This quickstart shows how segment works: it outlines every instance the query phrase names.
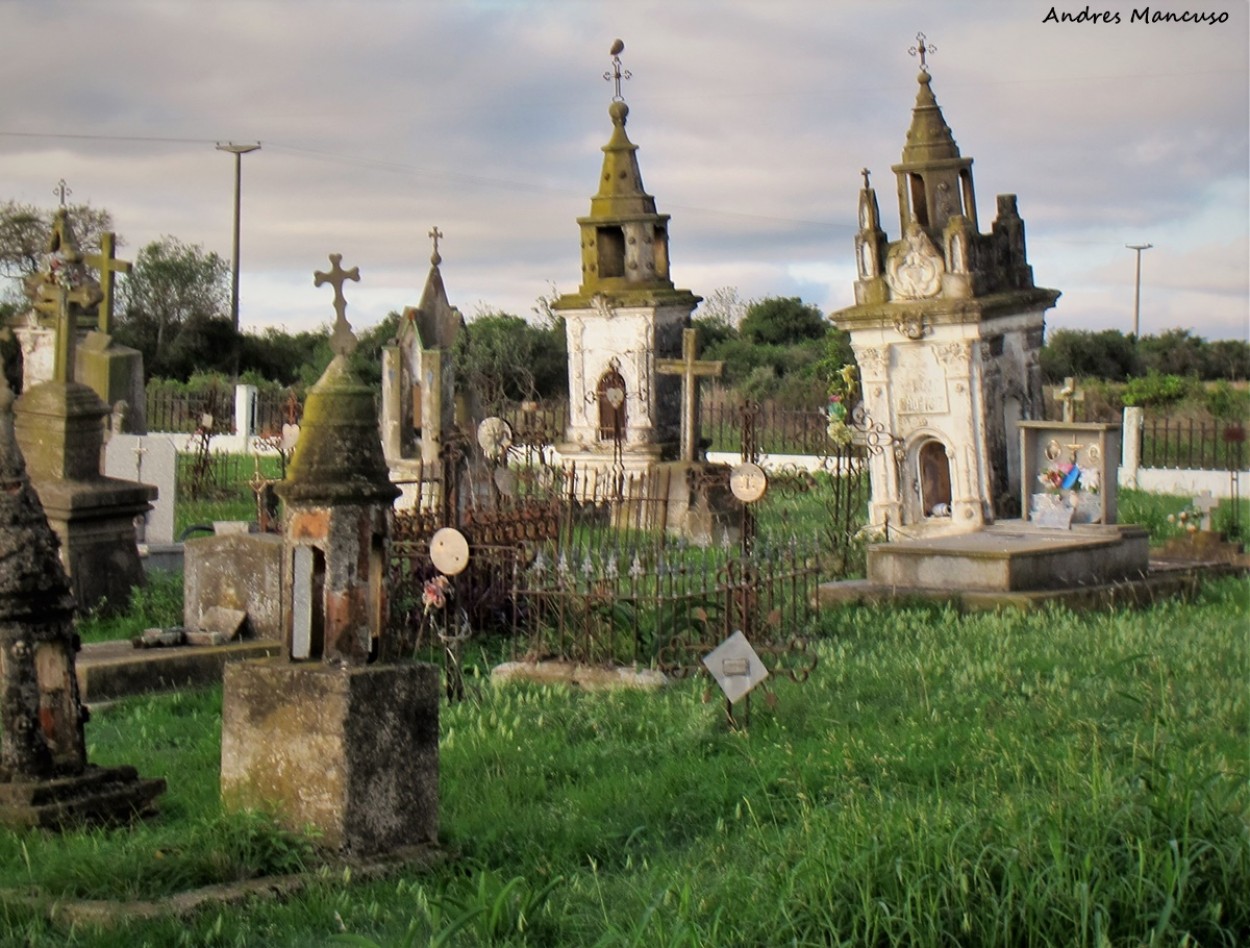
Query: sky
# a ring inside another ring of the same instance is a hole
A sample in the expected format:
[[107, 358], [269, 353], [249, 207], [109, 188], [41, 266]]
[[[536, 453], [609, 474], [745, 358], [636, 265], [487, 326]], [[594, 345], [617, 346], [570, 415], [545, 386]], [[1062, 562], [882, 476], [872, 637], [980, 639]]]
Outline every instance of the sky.
[[[900, 236], [890, 165], [899, 162], [917, 88], [916, 33], [925, 33], [934, 92], [964, 157], [971, 157], [981, 228], [988, 231], [998, 193], [1017, 194], [1036, 283], [1063, 291], [1046, 324], [1052, 329], [1132, 329], [1135, 253], [1126, 244], [1153, 244], [1141, 254], [1141, 333], [1184, 327], [1208, 339], [1246, 339], [1250, 314], [1250, 19], [1246, 0], [1156, 3], [917, 0], [351, 0], [0, 0], [0, 84], [10, 91], [0, 109], [0, 197], [54, 208], [60, 178], [79, 200], [110, 210], [126, 256], [166, 234], [230, 258], [236, 160], [216, 143], [261, 143], [242, 159], [240, 314], [242, 327], [312, 330], [334, 321], [333, 292], [312, 282], [335, 252], [362, 277], [345, 288], [349, 319], [360, 329], [420, 300], [437, 225], [447, 294], [469, 319], [492, 310], [532, 317], [538, 298], [576, 290], [581, 277], [577, 217], [588, 213], [611, 123], [610, 46], [622, 38], [629, 136], [638, 147], [643, 183], [669, 221], [674, 283], [703, 297], [731, 287], [742, 300], [795, 295], [829, 313], [853, 302], [853, 237], [861, 167], [872, 170], [889, 239]], [[1202, 15], [1203, 23], [1150, 22], [1133, 14], [1164, 10]], [[1078, 23], [1070, 18], [1106, 11], [1119, 16]]]

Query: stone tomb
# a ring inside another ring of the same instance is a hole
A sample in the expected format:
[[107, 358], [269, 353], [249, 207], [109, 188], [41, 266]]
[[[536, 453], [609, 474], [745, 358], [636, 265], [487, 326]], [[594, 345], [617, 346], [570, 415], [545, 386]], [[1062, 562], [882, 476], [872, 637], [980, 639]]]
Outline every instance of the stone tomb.
[[301, 434], [284, 480], [277, 489], [286, 506], [282, 551], [284, 655], [274, 660], [228, 664], [224, 681], [221, 783], [224, 804], [232, 808], [269, 807], [292, 830], [315, 827], [327, 847], [360, 855], [431, 843], [437, 836], [439, 675], [435, 666], [394, 661], [384, 635], [389, 611], [386, 572], [396, 487], [390, 481], [381, 442], [372, 388], [354, 375], [348, 357], [356, 342], [345, 316], [343, 281], [360, 279], [357, 269], [342, 270], [339, 255], [331, 255], [332, 270], [315, 275], [315, 284], [330, 283], [335, 289], [334, 359], [307, 397]]

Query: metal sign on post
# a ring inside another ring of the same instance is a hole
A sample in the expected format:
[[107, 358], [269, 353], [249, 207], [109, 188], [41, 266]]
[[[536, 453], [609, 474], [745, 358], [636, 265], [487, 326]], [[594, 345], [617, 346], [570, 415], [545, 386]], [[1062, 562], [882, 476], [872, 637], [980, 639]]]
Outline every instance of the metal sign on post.
[[736, 631], [701, 661], [720, 686], [730, 704], [738, 702], [769, 676], [769, 672], [742, 631]]

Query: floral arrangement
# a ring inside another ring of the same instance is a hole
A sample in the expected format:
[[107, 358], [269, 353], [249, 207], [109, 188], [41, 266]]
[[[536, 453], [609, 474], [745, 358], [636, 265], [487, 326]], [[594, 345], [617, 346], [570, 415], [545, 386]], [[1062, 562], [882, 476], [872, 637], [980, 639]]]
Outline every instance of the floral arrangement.
[[1096, 494], [1100, 489], [1100, 473], [1094, 469], [1082, 469], [1073, 462], [1053, 460], [1038, 475], [1038, 481], [1048, 491], [1056, 493], [1062, 490], [1083, 491]]
[[836, 444], [844, 447], [852, 442], [852, 432], [846, 421], [856, 397], [858, 385], [857, 368], [854, 364], [848, 363], [842, 367], [830, 384], [827, 408], [826, 409], [829, 419], [827, 430], [828, 437]]
[[446, 575], [440, 574], [425, 582], [422, 594], [422, 602], [425, 614], [429, 615], [432, 611], [442, 609], [446, 606], [447, 600], [453, 595], [449, 579]]

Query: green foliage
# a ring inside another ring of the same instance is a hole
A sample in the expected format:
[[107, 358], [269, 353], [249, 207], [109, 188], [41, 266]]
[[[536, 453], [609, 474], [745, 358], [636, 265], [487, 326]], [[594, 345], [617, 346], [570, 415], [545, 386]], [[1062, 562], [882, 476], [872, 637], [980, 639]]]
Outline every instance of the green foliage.
[[183, 625], [183, 576], [181, 572], [155, 572], [147, 577], [146, 585], [133, 589], [128, 610], [124, 613], [104, 616], [102, 609], [78, 617], [77, 630], [83, 642], [94, 642], [132, 639], [148, 628], [169, 628]]
[[1122, 397], [1125, 406], [1162, 407], [1175, 404], [1190, 395], [1195, 386], [1191, 380], [1174, 375], [1163, 375], [1153, 371], [1146, 375], [1130, 379], [1125, 386]]
[[520, 317], [500, 312], [487, 311], [475, 317], [460, 336], [453, 356], [458, 376], [474, 393], [483, 406], [500, 404], [504, 401], [559, 397], [567, 394], [567, 344], [563, 319], [556, 319], [546, 325], [536, 326]]
[[1136, 339], [1119, 331], [1056, 330], [1049, 333], [1041, 355], [1042, 376], [1049, 382], [1058, 383], [1069, 376], [1120, 382], [1148, 373], [1193, 377], [1203, 380], [1243, 380], [1250, 377], [1250, 344], [1242, 340], [1221, 340], [1209, 342], [1185, 329], [1172, 329], [1156, 335], [1149, 335]]
[[1141, 372], [1135, 339], [1116, 330], [1095, 331], [1079, 330], [1056, 330], [1048, 334], [1040, 359], [1041, 370], [1045, 380], [1052, 383], [1061, 383], [1065, 377], [1088, 377], [1121, 382]]
[[230, 271], [227, 261], [197, 244], [188, 244], [166, 235], [140, 249], [130, 273], [118, 282], [119, 309], [114, 333], [119, 341], [143, 352], [146, 373], [184, 379], [196, 369], [233, 366], [240, 344], [229, 317]]
[[787, 345], [801, 342], [805, 340], [823, 338], [830, 325], [817, 307], [806, 304], [798, 298], [767, 297], [749, 303], [739, 329], [740, 337], [750, 343], [760, 345]]
[[1207, 388], [1204, 393], [1205, 405], [1208, 411], [1213, 417], [1228, 422], [1245, 422], [1250, 416], [1250, 391], [1243, 389], [1236, 389], [1226, 380], [1222, 379]]

